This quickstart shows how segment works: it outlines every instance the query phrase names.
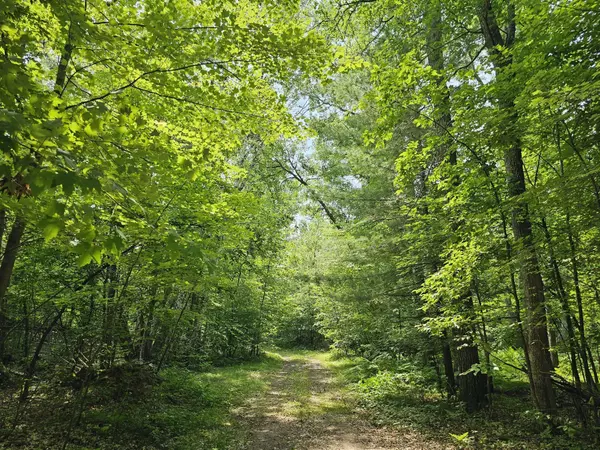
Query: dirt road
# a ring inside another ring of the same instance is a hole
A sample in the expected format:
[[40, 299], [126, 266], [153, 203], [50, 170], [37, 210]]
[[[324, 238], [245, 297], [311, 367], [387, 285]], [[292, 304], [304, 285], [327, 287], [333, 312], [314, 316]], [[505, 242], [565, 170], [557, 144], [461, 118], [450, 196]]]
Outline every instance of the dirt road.
[[273, 376], [268, 393], [253, 400], [237, 411], [237, 415], [250, 429], [249, 438], [244, 448], [248, 450], [373, 450], [410, 449], [441, 449], [440, 444], [428, 441], [417, 434], [406, 432], [401, 433], [389, 429], [379, 428], [369, 423], [366, 417], [353, 406], [341, 387], [336, 383], [331, 372], [318, 360], [307, 357], [286, 357], [281, 371]]

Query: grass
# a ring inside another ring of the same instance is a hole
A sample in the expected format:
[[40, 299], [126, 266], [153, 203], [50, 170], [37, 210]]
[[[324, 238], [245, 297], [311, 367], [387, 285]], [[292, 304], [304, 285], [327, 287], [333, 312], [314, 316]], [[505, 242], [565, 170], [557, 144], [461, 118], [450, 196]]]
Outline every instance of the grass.
[[[305, 365], [288, 376], [287, 388], [289, 396], [292, 400], [285, 404], [282, 412], [286, 415], [302, 420], [328, 414], [343, 414], [348, 412], [349, 405], [344, 402], [339, 390], [343, 387], [326, 375], [315, 375], [315, 371], [312, 371]], [[306, 363], [306, 361], [317, 360], [323, 363], [328, 360], [325, 353], [321, 352], [303, 350], [295, 352], [286, 351], [282, 352], [289, 360]]]
[[[247, 431], [234, 415], [233, 410], [252, 397], [261, 395], [269, 386], [269, 375], [280, 370], [283, 361], [275, 355], [271, 354], [261, 360], [215, 369], [205, 373], [186, 372], [181, 369], [167, 369], [163, 375], [164, 381], [156, 391], [154, 403], [159, 406], [150, 410], [132, 411], [133, 415], [141, 419], [132, 430], [138, 433], [152, 436], [152, 445], [156, 448], [181, 449], [231, 449], [238, 448], [244, 440]], [[93, 421], [93, 416], [86, 418]]]
[[[248, 431], [235, 414], [235, 409], [253, 397], [262, 395], [268, 388], [271, 375], [279, 371], [283, 363], [282, 358], [275, 354], [268, 354], [261, 359], [218, 368], [211, 368], [208, 372], [199, 373], [180, 368], [168, 368], [161, 372], [159, 381], [144, 398], [123, 398], [108, 402], [97, 402], [101, 392], [90, 390], [80, 424], [69, 434], [67, 448], [72, 450], [97, 449], [113, 449], [117, 450], [134, 449], [171, 449], [175, 450], [232, 449], [240, 448]], [[64, 431], [71, 415], [71, 411], [61, 417], [61, 412], [53, 418], [53, 411], [49, 410], [42, 417], [41, 412], [32, 411], [39, 420], [24, 424], [10, 436], [0, 448], [62, 448], [65, 440]]]

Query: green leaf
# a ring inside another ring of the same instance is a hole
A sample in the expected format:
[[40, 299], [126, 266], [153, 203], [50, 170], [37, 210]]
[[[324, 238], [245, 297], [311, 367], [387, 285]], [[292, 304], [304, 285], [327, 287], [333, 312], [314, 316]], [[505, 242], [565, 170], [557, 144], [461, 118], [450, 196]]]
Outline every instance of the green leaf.
[[468, 431], [460, 435], [457, 435], [450, 433], [449, 432], [450, 436], [451, 436], [459, 442], [461, 442], [468, 438], [469, 437], [469, 433]]
[[77, 265], [80, 267], [82, 267], [87, 265], [90, 263], [91, 263], [93, 256], [90, 254], [87, 253], [85, 254], [80, 255], [77, 261]]
[[43, 235], [46, 242], [48, 242], [55, 238], [58, 234], [61, 228], [61, 224], [59, 222], [53, 221], [48, 223], [47, 223], [43, 229]]
[[102, 257], [102, 249], [99, 247], [93, 247], [92, 250], [91, 255], [95, 262], [99, 264], [101, 263]]

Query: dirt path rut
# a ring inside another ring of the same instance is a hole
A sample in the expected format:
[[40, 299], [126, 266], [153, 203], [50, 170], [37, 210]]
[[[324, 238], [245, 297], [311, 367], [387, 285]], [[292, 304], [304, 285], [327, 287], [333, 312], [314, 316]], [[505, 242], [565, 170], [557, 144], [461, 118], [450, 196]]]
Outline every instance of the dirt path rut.
[[249, 439], [244, 448], [248, 450], [378, 450], [405, 449], [440, 449], [435, 443], [425, 441], [418, 434], [402, 433], [371, 425], [362, 414], [353, 410], [352, 405], [347, 402], [342, 390], [335, 382], [331, 372], [315, 359], [285, 358], [283, 368], [272, 380], [269, 391], [264, 395], [255, 399], [238, 411], [239, 418], [247, 424], [250, 430]]

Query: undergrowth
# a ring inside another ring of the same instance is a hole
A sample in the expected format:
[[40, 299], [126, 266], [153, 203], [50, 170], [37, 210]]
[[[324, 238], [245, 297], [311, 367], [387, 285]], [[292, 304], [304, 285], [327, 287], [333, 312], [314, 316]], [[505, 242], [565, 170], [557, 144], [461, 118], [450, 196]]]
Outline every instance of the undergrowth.
[[[207, 367], [201, 372], [178, 367], [165, 368], [158, 376], [140, 369], [120, 368], [95, 380], [84, 394], [80, 386], [66, 385], [58, 380], [37, 386], [31, 398], [20, 412], [6, 406], [14, 403], [16, 388], [2, 390], [0, 449], [146, 449], [151, 450], [242, 449], [249, 431], [234, 411], [252, 398], [264, 395], [274, 375], [282, 369], [283, 361], [278, 354], [268, 354], [260, 359], [219, 367]], [[312, 351], [279, 352], [294, 360], [318, 359], [334, 373], [336, 386], [332, 391], [343, 393], [344, 401], [323, 396], [318, 404], [312, 401], [311, 391], [318, 379], [311, 379], [306, 371], [301, 370], [291, 374], [289, 381], [294, 401], [284, 405], [288, 414], [298, 418], [329, 413], [347, 414], [353, 408], [364, 409], [374, 424], [417, 433], [428, 439], [464, 449], [599, 449], [592, 430], [582, 428], [569, 414], [566, 407], [551, 427], [544, 416], [532, 409], [526, 382], [520, 373], [499, 370], [494, 377], [495, 392], [488, 408], [474, 414], [466, 414], [463, 405], [439, 392], [435, 371], [424, 369], [416, 361], [381, 358], [373, 360]]]
[[492, 394], [490, 405], [484, 410], [474, 414], [466, 414], [463, 404], [453, 399], [447, 399], [436, 386], [435, 373], [425, 370], [415, 362], [408, 360], [392, 360], [384, 358], [376, 360], [344, 356], [328, 352], [320, 357], [326, 366], [333, 370], [339, 382], [347, 386], [347, 390], [359, 407], [364, 408], [374, 423], [402, 430], [410, 430], [437, 441], [444, 441], [459, 448], [471, 449], [598, 449], [599, 445], [593, 430], [582, 428], [566, 411], [550, 425], [546, 417], [532, 408], [527, 385], [521, 374], [505, 371], [494, 374], [496, 393]]
[[[126, 377], [133, 375], [125, 373], [117, 379], [93, 382], [85, 396], [59, 384], [37, 387], [36, 393], [20, 413], [18, 420], [14, 421], [16, 411], [2, 407], [2, 428], [0, 438], [0, 449], [116, 449], [176, 449], [236, 449], [242, 445], [247, 431], [232, 411], [250, 398], [261, 394], [268, 388], [268, 375], [281, 369], [282, 361], [277, 355], [269, 354], [262, 358], [199, 372], [179, 367], [165, 368], [151, 385], [130, 386], [132, 390], [124, 390], [123, 386], [131, 385]], [[4, 391], [4, 405], [15, 402], [6, 401], [10, 393]], [[115, 387], [121, 390], [115, 393]]]

